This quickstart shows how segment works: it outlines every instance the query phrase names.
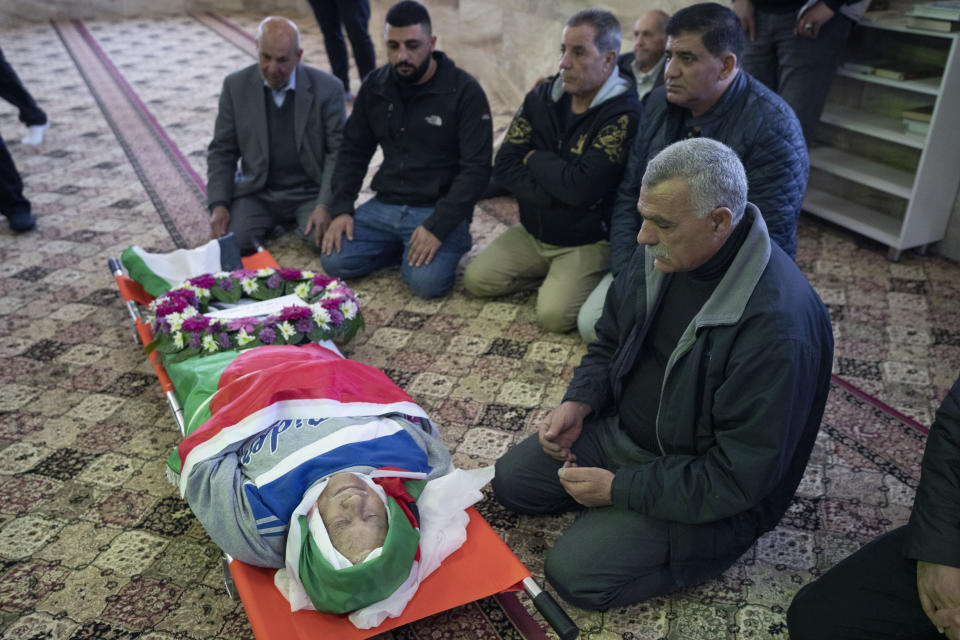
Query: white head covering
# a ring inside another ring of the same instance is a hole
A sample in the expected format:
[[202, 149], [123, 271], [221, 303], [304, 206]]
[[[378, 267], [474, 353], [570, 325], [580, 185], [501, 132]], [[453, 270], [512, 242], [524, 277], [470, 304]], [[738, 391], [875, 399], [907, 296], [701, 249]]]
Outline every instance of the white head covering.
[[[324, 557], [329, 562], [333, 568], [337, 570], [353, 566], [353, 563], [337, 550], [333, 545], [318, 509], [316, 501], [325, 490], [331, 476], [321, 481], [317, 486], [319, 492], [307, 515], [308, 528], [314, 541]], [[382, 487], [374, 482], [365, 474], [354, 472], [348, 472], [360, 479], [373, 489], [384, 505], [386, 510], [389, 524], [390, 513], [387, 507], [387, 497]], [[370, 560], [379, 556], [382, 551], [382, 547], [378, 547], [370, 552], [363, 561]]]

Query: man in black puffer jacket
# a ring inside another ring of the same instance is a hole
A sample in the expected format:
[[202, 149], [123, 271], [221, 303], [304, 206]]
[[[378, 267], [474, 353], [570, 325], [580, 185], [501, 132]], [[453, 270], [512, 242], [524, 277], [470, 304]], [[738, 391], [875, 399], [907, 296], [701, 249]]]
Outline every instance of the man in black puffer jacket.
[[542, 282], [537, 299], [537, 321], [550, 331], [564, 332], [574, 328], [579, 307], [609, 267], [609, 215], [622, 174], [630, 141], [635, 134], [640, 108], [634, 81], [619, 73], [617, 62], [622, 27], [610, 12], [590, 9], [571, 16], [562, 34], [560, 72], [529, 91], [495, 159], [494, 179], [518, 198], [521, 225], [513, 227], [494, 240], [466, 269], [465, 285], [472, 294], [484, 297], [501, 295]]
[[[633, 252], [640, 221], [636, 208], [640, 182], [648, 161], [669, 144], [689, 137], [709, 137], [724, 143], [737, 153], [746, 169], [749, 183], [749, 198], [762, 213], [771, 239], [791, 257], [796, 256], [796, 229], [809, 172], [809, 161], [800, 125], [791, 108], [778, 96], [743, 70], [739, 63], [746, 43], [743, 28], [734, 11], [715, 3], [701, 3], [680, 10], [668, 20], [665, 77], [665, 86], [654, 90], [646, 99], [639, 132], [632, 146], [624, 175], [613, 210], [611, 226], [611, 270], [614, 277], [624, 268]], [[610, 278], [606, 278], [583, 306], [578, 322], [581, 334], [589, 341], [595, 337], [593, 327], [600, 314]]]

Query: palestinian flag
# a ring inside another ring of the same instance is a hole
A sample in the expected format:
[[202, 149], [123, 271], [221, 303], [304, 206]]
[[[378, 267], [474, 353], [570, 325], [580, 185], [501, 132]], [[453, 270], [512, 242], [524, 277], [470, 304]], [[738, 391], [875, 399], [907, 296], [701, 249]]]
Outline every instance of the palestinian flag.
[[[263, 430], [264, 425], [279, 422], [289, 425], [321, 415], [325, 417], [380, 416], [393, 413], [424, 420], [430, 432], [436, 433], [426, 413], [402, 390], [378, 369], [342, 357], [335, 349], [312, 343], [302, 346], [264, 346], [245, 351], [233, 351], [202, 358], [194, 358], [166, 367], [181, 397], [188, 434], [171, 457], [168, 465], [183, 478], [188, 474], [191, 460], [202, 460], [245, 441]], [[369, 427], [366, 440], [338, 453], [346, 460], [370, 459], [366, 464], [373, 466], [394, 466], [423, 472], [419, 457], [424, 454], [416, 444], [406, 443], [400, 448], [416, 449], [407, 455], [386, 445], [404, 440], [403, 429], [391, 421], [379, 421], [377, 427]], [[331, 436], [310, 445], [314, 455], [336, 447], [338, 440]], [[374, 445], [373, 438], [384, 438]]]
[[189, 278], [202, 274], [241, 269], [242, 263], [239, 248], [232, 233], [191, 250], [181, 249], [162, 254], [150, 253], [138, 246], [128, 247], [121, 255], [121, 261], [130, 278], [141, 284], [148, 293], [156, 297]]

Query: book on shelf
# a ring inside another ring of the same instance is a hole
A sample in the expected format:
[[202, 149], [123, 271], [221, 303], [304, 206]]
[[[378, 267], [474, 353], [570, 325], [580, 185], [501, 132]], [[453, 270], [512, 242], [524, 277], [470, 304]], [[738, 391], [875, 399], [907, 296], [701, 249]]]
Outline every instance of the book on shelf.
[[915, 4], [912, 9], [911, 15], [921, 17], [951, 21], [960, 21], [960, 0], [936, 0], [934, 1]]
[[934, 104], [929, 104], [902, 110], [902, 118], [905, 120], [910, 120], [918, 122], [929, 123], [931, 120], [934, 107]]
[[930, 124], [929, 122], [924, 122], [908, 119], [904, 119], [903, 121], [905, 132], [913, 135], [926, 136], [929, 130]]
[[906, 25], [911, 28], [942, 32], [953, 32], [960, 31], [960, 21], [935, 19], [926, 17], [919, 17], [908, 13]]
[[899, 81], [936, 77], [942, 70], [940, 67], [909, 62], [896, 62], [889, 64], [879, 65], [875, 67], [874, 72], [876, 76]]

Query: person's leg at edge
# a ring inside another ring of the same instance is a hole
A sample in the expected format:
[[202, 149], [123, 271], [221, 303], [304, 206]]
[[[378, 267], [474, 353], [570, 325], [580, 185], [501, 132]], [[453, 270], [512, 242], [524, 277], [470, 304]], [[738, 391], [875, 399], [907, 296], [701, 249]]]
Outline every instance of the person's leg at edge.
[[361, 81], [375, 68], [376, 64], [374, 46], [368, 30], [370, 15], [369, 0], [337, 0], [338, 10], [343, 25], [348, 37]]
[[258, 245], [263, 245], [266, 238], [276, 225], [278, 221], [262, 198], [257, 195], [238, 197], [232, 201], [229, 206], [230, 218], [228, 223], [227, 232], [232, 232], [235, 236], [242, 255], [247, 255], [256, 252]]
[[353, 240], [349, 240], [345, 235], [341, 239], [341, 251], [333, 250], [329, 255], [321, 253], [321, 261], [324, 271], [329, 275], [346, 279], [359, 277], [380, 269], [396, 264], [400, 261], [403, 250], [403, 240], [395, 230], [400, 207], [382, 203], [374, 198], [369, 200], [356, 209], [354, 216]]
[[[778, 61], [777, 46], [774, 36], [774, 29], [776, 25], [776, 14], [771, 14], [764, 12], [755, 12], [754, 18], [755, 32], [755, 39], [747, 42], [747, 46], [744, 53], [742, 65], [747, 72], [773, 91], [777, 91], [778, 72]], [[793, 16], [796, 14], [792, 12], [787, 15]]]
[[348, 71], [348, 62], [346, 44], [342, 32], [341, 20], [338, 8], [339, 3], [335, 0], [308, 0], [323, 35], [325, 48], [332, 72], [343, 83], [345, 92], [349, 94], [350, 86]]
[[801, 125], [808, 147], [814, 140], [814, 136], [836, 69], [840, 62], [853, 24], [852, 20], [838, 12], [822, 26], [816, 40], [793, 35], [792, 30], [788, 33], [782, 24], [778, 36], [782, 41], [778, 47], [779, 62], [778, 67], [777, 92], [794, 111]]
[[595, 243], [574, 247], [562, 247], [550, 246], [543, 254], [550, 259], [550, 267], [546, 277], [539, 289], [536, 307], [537, 321], [547, 330], [560, 333], [564, 333], [576, 327], [578, 313], [582, 305], [609, 269], [610, 246], [607, 240]]
[[22, 232], [32, 230], [36, 225], [36, 220], [31, 211], [31, 205], [28, 199], [24, 196], [22, 180], [18, 171], [1, 135], [0, 137], [0, 213], [8, 218], [10, 227], [13, 231]]
[[48, 124], [47, 117], [43, 110], [38, 106], [34, 98], [24, 86], [16, 72], [8, 62], [0, 48], [0, 97], [14, 105], [19, 110], [19, 120], [29, 127]]
[[608, 272], [590, 294], [579, 310], [577, 320], [578, 331], [582, 339], [588, 343], [596, 340], [597, 336], [595, 326], [602, 313], [607, 293], [613, 281], [613, 274]]
[[454, 286], [457, 267], [462, 257], [473, 246], [468, 224], [464, 220], [452, 231], [447, 236], [429, 264], [423, 264], [419, 266], [412, 266], [408, 263], [409, 249], [409, 236], [405, 235], [408, 229], [412, 235], [414, 229], [432, 214], [433, 208], [417, 208], [407, 207], [407, 222], [401, 232], [405, 237], [403, 255], [401, 259], [401, 273], [404, 280], [416, 296], [425, 299], [441, 297], [447, 294]]
[[503, 295], [534, 286], [546, 275], [549, 269], [549, 261], [541, 256], [537, 241], [520, 224], [509, 228], [496, 238], [467, 265], [464, 274], [464, 285], [471, 294], [477, 297], [493, 297]]
[[888, 639], [931, 640], [942, 638], [923, 611], [918, 597], [916, 577], [916, 562], [901, 556], [907, 527], [901, 527], [875, 539], [836, 565], [815, 581], [803, 587], [796, 595], [786, 615], [791, 640], [879, 640]]

